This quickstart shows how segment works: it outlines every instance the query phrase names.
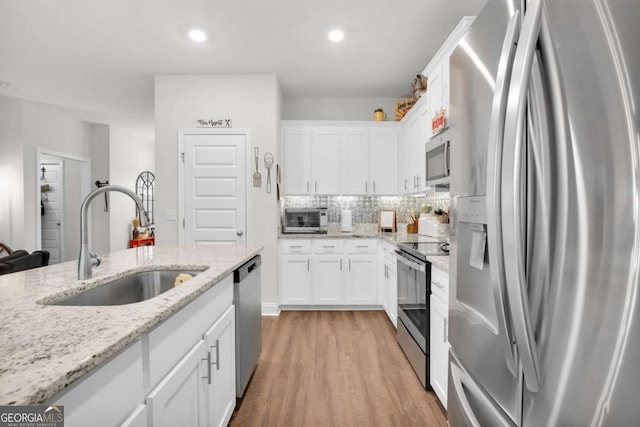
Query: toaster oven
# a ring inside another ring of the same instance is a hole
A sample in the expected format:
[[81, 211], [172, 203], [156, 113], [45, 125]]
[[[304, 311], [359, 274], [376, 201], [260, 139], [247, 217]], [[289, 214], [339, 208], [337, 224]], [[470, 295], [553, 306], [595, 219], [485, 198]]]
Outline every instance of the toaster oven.
[[285, 208], [283, 218], [282, 229], [283, 233], [327, 233], [328, 216], [327, 215], [327, 208]]

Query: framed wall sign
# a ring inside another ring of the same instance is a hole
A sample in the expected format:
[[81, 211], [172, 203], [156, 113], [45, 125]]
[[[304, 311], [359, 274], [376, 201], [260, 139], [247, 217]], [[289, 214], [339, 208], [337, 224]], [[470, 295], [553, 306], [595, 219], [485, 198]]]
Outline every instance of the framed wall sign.
[[397, 230], [396, 215], [395, 210], [381, 210], [379, 214], [379, 228], [378, 226], [379, 231], [390, 231], [394, 232]]

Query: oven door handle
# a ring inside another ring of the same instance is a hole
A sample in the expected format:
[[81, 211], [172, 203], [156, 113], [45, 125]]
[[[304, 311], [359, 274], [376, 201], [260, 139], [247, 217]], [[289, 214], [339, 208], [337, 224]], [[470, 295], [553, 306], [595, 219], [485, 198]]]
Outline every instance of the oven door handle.
[[395, 250], [398, 261], [418, 271], [422, 272], [426, 272], [426, 266], [423, 264], [421, 264], [409, 259], [405, 256], [403, 255], [401, 251]]

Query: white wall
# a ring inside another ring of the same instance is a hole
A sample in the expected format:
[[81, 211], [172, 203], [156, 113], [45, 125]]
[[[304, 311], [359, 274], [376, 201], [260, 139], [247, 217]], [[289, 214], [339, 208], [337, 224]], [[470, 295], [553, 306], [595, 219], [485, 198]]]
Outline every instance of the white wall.
[[19, 141], [22, 151], [21, 165], [17, 163], [11, 166], [12, 170], [17, 171], [22, 167], [21, 178], [15, 185], [22, 184], [23, 196], [22, 204], [17, 206], [11, 223], [22, 223], [23, 232], [22, 237], [14, 240], [13, 244], [17, 247], [32, 251], [38, 248], [40, 244], [37, 240], [36, 216], [40, 216], [40, 207], [36, 195], [37, 166], [36, 149], [38, 148], [90, 158], [90, 126], [83, 122], [67, 111], [47, 105], [19, 100], [8, 100], [8, 102], [17, 106], [19, 113]]
[[[177, 167], [178, 163], [177, 148], [177, 130], [181, 128], [195, 128], [197, 119], [217, 119], [230, 118], [234, 128], [251, 128], [252, 147], [259, 146], [261, 155], [269, 151], [276, 155], [278, 147], [280, 89], [275, 74], [256, 74], [252, 75], [189, 75], [155, 76], [155, 163], [157, 190], [156, 215], [156, 236], [158, 245], [176, 245], [178, 241], [178, 226], [181, 221], [165, 221], [166, 209], [178, 209]], [[274, 184], [272, 194], [266, 194], [264, 185], [260, 188], [250, 188], [249, 235], [248, 244], [264, 246], [262, 270], [262, 303], [278, 303], [277, 272], [277, 238], [278, 212]], [[259, 171], [266, 177], [266, 171], [262, 162]], [[280, 163], [277, 155], [274, 163]]]
[[401, 100], [397, 98], [358, 98], [338, 97], [316, 98], [289, 98], [285, 97], [283, 101], [282, 120], [363, 120], [368, 121], [373, 120], [373, 111], [378, 108], [382, 108], [386, 114], [386, 121], [395, 121], [395, 103]]
[[19, 104], [7, 98], [0, 97], [0, 222], [0, 241], [10, 246], [14, 249], [18, 249], [22, 246], [24, 239], [24, 218], [22, 214], [24, 201], [24, 191], [22, 157], [22, 150], [20, 138], [20, 113]]
[[[91, 181], [89, 185], [91, 189], [97, 188], [93, 183], [97, 179], [104, 180], [109, 178], [109, 163], [110, 130], [108, 125], [86, 123], [74, 113], [58, 107], [0, 96], [0, 180], [0, 241], [8, 244], [15, 249], [37, 250], [40, 246], [36, 225], [41, 212], [36, 193], [37, 167], [37, 149], [58, 154], [91, 159]], [[99, 253], [107, 253], [110, 249], [110, 226], [109, 215], [103, 211], [104, 205], [94, 201], [91, 214], [92, 249]], [[79, 239], [79, 222], [66, 227], [75, 235], [68, 239]]]
[[[154, 141], [117, 126], [110, 126], [110, 148], [109, 152], [110, 164], [109, 180], [111, 184], [121, 185], [135, 192], [135, 183], [139, 174], [144, 171], [154, 172]], [[134, 217], [136, 212], [134, 203], [128, 196], [118, 193], [110, 193], [110, 250], [114, 251], [128, 248], [128, 243], [131, 236], [131, 221]]]
[[[109, 154], [110, 146], [110, 128], [108, 125], [96, 124], [92, 124], [90, 128], [91, 154], [92, 163], [91, 174], [91, 190], [96, 189], [95, 181], [99, 180], [102, 182], [109, 180], [110, 160]], [[91, 236], [90, 245], [91, 250], [99, 254], [105, 254], [110, 252], [110, 212], [104, 212], [104, 197], [94, 199], [90, 208], [92, 217], [90, 227]]]
[[80, 245], [80, 229], [79, 225], [80, 217], [80, 208], [83, 197], [82, 188], [79, 179], [81, 176], [81, 162], [74, 160], [64, 159], [64, 192], [65, 196], [64, 205], [64, 215], [65, 227], [63, 235], [65, 248], [64, 261], [77, 259], [79, 255]]

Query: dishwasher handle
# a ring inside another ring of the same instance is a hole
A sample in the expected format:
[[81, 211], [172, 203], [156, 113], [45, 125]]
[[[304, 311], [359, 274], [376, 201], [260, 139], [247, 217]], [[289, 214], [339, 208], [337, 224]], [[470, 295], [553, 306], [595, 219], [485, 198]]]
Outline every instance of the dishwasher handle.
[[243, 280], [250, 274], [256, 270], [261, 264], [261, 256], [257, 255], [249, 260], [249, 261], [242, 265], [234, 271], [234, 283], [239, 283]]

